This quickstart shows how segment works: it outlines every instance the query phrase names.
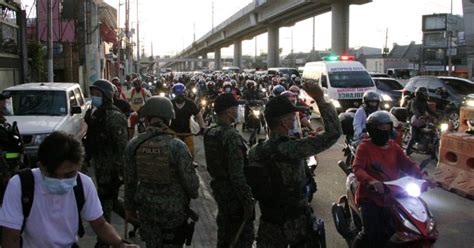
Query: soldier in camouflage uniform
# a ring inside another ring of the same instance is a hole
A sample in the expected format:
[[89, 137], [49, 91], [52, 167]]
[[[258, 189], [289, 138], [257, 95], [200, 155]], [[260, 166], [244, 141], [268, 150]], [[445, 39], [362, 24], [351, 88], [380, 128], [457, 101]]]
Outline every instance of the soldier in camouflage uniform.
[[247, 161], [246, 150], [242, 136], [231, 125], [236, 121], [238, 112], [238, 102], [232, 94], [228, 93], [217, 97], [214, 104], [214, 109], [217, 114], [217, 125], [213, 126], [205, 132], [204, 139], [204, 143], [207, 168], [212, 178], [211, 183], [213, 194], [218, 206], [217, 222], [218, 228], [218, 240], [217, 247], [228, 247], [234, 239], [241, 224], [245, 221], [245, 225], [237, 243], [234, 247], [252, 247], [254, 240], [254, 225], [253, 227], [254, 202], [250, 188], [246, 182], [244, 171], [244, 165]]
[[125, 203], [128, 219], [136, 218], [137, 212], [140, 225], [140, 233], [148, 248], [177, 247], [182, 247], [190, 231], [190, 223], [188, 223], [190, 200], [198, 197], [199, 180], [192, 164], [193, 159], [185, 143], [176, 138], [174, 133], [169, 127], [171, 120], [175, 118], [175, 114], [171, 101], [165, 97], [153, 96], [145, 104], [140, 116], [145, 118], [147, 128], [146, 132], [141, 134], [130, 141], [127, 147], [126, 153], [127, 163], [125, 173]]
[[276, 97], [269, 101], [264, 114], [270, 129], [270, 139], [253, 147], [249, 153], [249, 161], [269, 161], [278, 173], [280, 185], [274, 188], [276, 192], [267, 192], [272, 196], [270, 200], [259, 203], [262, 214], [257, 239], [257, 247], [264, 248], [285, 248], [289, 245], [293, 247], [318, 247], [318, 238], [312, 228], [314, 218], [308, 202], [308, 197], [305, 187], [307, 180], [304, 159], [327, 149], [337, 141], [341, 133], [340, 126], [336, 113], [331, 105], [325, 102], [323, 92], [319, 86], [312, 84], [304, 87], [309, 94], [317, 102], [324, 124], [325, 131], [315, 136], [291, 141], [288, 136], [288, 130], [292, 129], [295, 118], [296, 107], [284, 96]]
[[[92, 103], [92, 108], [86, 112], [85, 120], [88, 125], [88, 130], [86, 136], [85, 145], [87, 157], [94, 169], [98, 192], [99, 197], [104, 211], [104, 218], [110, 223], [112, 210], [124, 218], [124, 213], [123, 204], [118, 199], [119, 188], [122, 183], [124, 160], [123, 156], [128, 140], [127, 123], [125, 115], [121, 113], [119, 109], [113, 105], [113, 86], [108, 80], [97, 80], [90, 88]], [[99, 239], [95, 247], [110, 247]]]

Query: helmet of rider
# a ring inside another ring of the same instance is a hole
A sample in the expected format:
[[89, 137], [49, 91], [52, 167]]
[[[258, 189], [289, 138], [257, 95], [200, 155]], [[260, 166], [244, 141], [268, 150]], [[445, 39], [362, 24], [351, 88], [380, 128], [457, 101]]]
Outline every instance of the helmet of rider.
[[294, 74], [292, 74], [291, 77], [292, 80], [294, 80], [298, 77]]
[[428, 91], [426, 87], [418, 87], [417, 89], [416, 87], [415, 93], [415, 97], [416, 99], [425, 101], [428, 100]]
[[118, 77], [114, 77], [109, 81], [113, 84], [116, 85], [120, 85], [120, 79]]
[[392, 134], [393, 125], [393, 121], [391, 115], [386, 111], [376, 111], [368, 116], [366, 120], [366, 128], [373, 143], [378, 146], [383, 146], [387, 144]]
[[237, 85], [237, 81], [233, 79], [233, 80], [230, 81], [233, 87], [236, 87]]
[[184, 84], [180, 83], [177, 83], [173, 85], [172, 89], [172, 93], [176, 95], [176, 96], [179, 95], [184, 95], [186, 88]]
[[285, 77], [281, 77], [279, 81], [281, 82], [279, 83], [286, 83], [287, 82], [287, 78]]
[[289, 90], [290, 91], [298, 95], [299, 95], [300, 91], [300, 88], [298, 86], [294, 85], [290, 87]]
[[114, 84], [112, 84], [113, 90], [114, 99], [115, 98], [119, 98], [119, 94], [117, 86]]
[[91, 89], [89, 90], [95, 89], [101, 92], [104, 98], [110, 100], [108, 101], [112, 101], [114, 92], [113, 86], [112, 82], [111, 84], [108, 80], [102, 79], [100, 79], [96, 81], [89, 87]]
[[290, 102], [294, 103], [296, 101], [296, 97], [297, 95], [291, 91], [287, 90], [288, 91], [283, 91], [280, 95], [287, 97], [290, 101]]
[[251, 80], [247, 80], [246, 85], [246, 86], [248, 89], [252, 89], [255, 88], [256, 84], [255, 81]]
[[169, 125], [171, 120], [176, 118], [175, 117], [175, 113], [174, 108], [172, 103], [168, 98], [159, 96], [153, 96], [148, 99], [140, 112], [140, 117], [144, 118], [157, 117], [162, 118], [165, 122], [165, 123]]
[[275, 85], [277, 86], [273, 87], [273, 91], [272, 91], [274, 96], [278, 96], [283, 92], [286, 90], [284, 86], [280, 85]]
[[224, 88], [227, 87], [232, 87], [233, 86], [231, 82], [229, 81], [225, 81], [227, 82], [224, 82], [222, 87]]
[[366, 114], [368, 115], [378, 110], [379, 109], [380, 101], [380, 95], [376, 92], [372, 90], [369, 90], [363, 94], [362, 102], [365, 109], [368, 113]]

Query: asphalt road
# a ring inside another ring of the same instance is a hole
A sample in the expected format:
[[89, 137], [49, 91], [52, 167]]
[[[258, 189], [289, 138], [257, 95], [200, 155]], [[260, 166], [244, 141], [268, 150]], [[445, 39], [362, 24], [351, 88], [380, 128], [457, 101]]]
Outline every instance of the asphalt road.
[[[462, 197], [439, 188], [434, 188], [423, 194], [422, 197], [427, 203], [434, 215], [438, 225], [439, 238], [434, 247], [447, 248], [474, 248], [474, 201]], [[346, 243], [336, 231], [334, 225], [331, 215], [331, 204], [336, 201], [341, 195], [345, 194], [345, 175], [337, 165], [338, 160], [343, 159], [342, 147], [343, 141], [342, 136], [338, 143], [326, 151], [318, 155], [319, 165], [316, 171], [316, 179], [318, 186], [318, 190], [313, 198], [312, 205], [317, 215], [325, 220], [327, 247], [347, 247]], [[202, 137], [195, 137], [196, 157], [196, 161], [203, 167], [205, 163], [202, 141]], [[87, 235], [79, 243], [84, 247], [93, 247], [95, 239], [91, 229], [87, 227]], [[122, 234], [124, 229], [123, 221], [118, 216], [114, 216], [112, 222]], [[207, 180], [209, 174], [204, 170], [199, 170], [201, 180]], [[411, 157], [419, 163], [427, 157], [415, 154]], [[432, 163], [427, 167], [427, 171], [432, 174], [436, 165]], [[209, 233], [209, 238], [213, 244], [215, 237], [215, 233]], [[206, 247], [201, 244], [194, 244], [190, 247]], [[243, 136], [248, 139], [248, 133], [244, 133]], [[211, 192], [204, 192], [205, 195]], [[209, 182], [201, 182], [206, 184]]]

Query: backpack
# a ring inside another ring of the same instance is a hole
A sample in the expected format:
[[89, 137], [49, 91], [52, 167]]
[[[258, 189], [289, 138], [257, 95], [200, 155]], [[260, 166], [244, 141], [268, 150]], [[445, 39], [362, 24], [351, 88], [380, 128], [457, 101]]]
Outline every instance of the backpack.
[[[26, 222], [31, 210], [34, 198], [34, 187], [35, 183], [34, 180], [34, 176], [31, 169], [24, 169], [20, 171], [19, 170], [18, 174], [21, 184], [21, 192], [22, 210], [24, 218], [21, 230], [23, 232]], [[84, 206], [85, 202], [84, 191], [82, 181], [80, 175], [77, 175], [77, 185], [73, 188], [78, 212], [78, 236], [83, 237], [85, 233], [82, 221], [81, 214], [80, 214]]]

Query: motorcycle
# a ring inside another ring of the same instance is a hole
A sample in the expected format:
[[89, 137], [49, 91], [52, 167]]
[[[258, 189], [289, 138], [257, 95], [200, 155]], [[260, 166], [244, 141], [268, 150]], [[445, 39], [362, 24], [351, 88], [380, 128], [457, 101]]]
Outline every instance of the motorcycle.
[[204, 122], [209, 126], [212, 122], [214, 118], [215, 118], [213, 113], [214, 113], [213, 109], [214, 103], [209, 101], [207, 98], [201, 98], [199, 103], [202, 110], [203, 111], [202, 114]]
[[263, 113], [264, 105], [263, 101], [258, 100], [254, 100], [247, 103], [247, 106], [249, 109], [245, 123], [242, 124], [242, 129], [252, 129], [252, 131], [249, 138], [249, 142], [250, 146], [252, 146], [257, 143], [257, 135], [261, 133], [262, 127], [267, 133], [267, 128]]
[[[431, 158], [437, 161], [439, 160], [439, 149], [441, 134], [447, 130], [450, 124], [444, 123], [437, 125], [428, 121], [424, 127], [420, 128], [420, 132], [416, 141], [412, 148], [414, 152], [424, 154], [431, 155]], [[403, 123], [403, 127], [402, 146], [406, 148], [411, 138], [411, 123]]]
[[[392, 202], [391, 207], [395, 231], [389, 241], [391, 247], [416, 247], [427, 248], [432, 247], [438, 237], [438, 233], [435, 220], [425, 201], [420, 196], [424, 185], [427, 181], [406, 176], [396, 180], [383, 182], [385, 193]], [[362, 230], [362, 215], [358, 207], [355, 203], [355, 191], [358, 183], [351, 166], [339, 160], [338, 165], [347, 175], [346, 184], [347, 194], [340, 197], [337, 203], [333, 203], [331, 211], [337, 231], [346, 241], [350, 247], [358, 232]], [[420, 164], [421, 168], [425, 167], [424, 163], [428, 164], [431, 159], [427, 159]]]

